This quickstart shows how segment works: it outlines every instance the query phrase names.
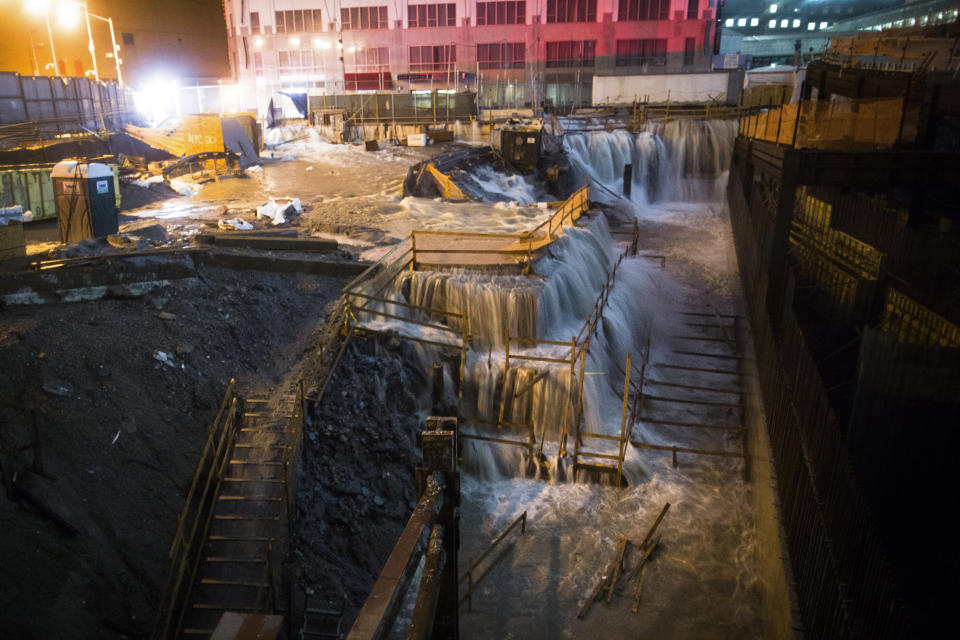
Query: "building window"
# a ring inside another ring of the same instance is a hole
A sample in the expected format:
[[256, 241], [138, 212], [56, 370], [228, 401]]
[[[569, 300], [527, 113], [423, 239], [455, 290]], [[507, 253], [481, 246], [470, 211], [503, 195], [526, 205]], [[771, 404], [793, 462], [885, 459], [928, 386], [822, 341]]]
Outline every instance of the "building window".
[[[477, 61], [480, 69], [498, 69], [525, 68], [525, 43], [501, 43], [477, 44]], [[522, 1], [516, 4], [524, 4]]]
[[477, 26], [490, 25], [517, 24], [525, 24], [526, 13], [525, 6], [525, 0], [515, 1], [510, 0], [505, 2], [477, 2]]
[[596, 0], [547, 0], [547, 23], [584, 22], [596, 22]]
[[253, 52], [253, 58], [255, 73], [258, 77], [263, 75], [263, 62], [262, 53], [258, 51]]
[[456, 26], [456, 3], [446, 3], [444, 4], [429, 4], [408, 5], [408, 28]]
[[[322, 17], [320, 9], [297, 10], [275, 11], [275, 29], [276, 33], [293, 33], [316, 32], [322, 31]], [[251, 14], [251, 26], [253, 23], [253, 14]], [[259, 24], [259, 15], [256, 22]]]
[[448, 71], [455, 68], [456, 56], [456, 49], [454, 45], [443, 45], [439, 46], [414, 46], [409, 48], [410, 58], [410, 72], [443, 71]]
[[385, 47], [375, 48], [365, 48], [356, 50], [354, 54], [354, 72], [375, 72], [383, 70], [389, 70], [389, 49]]
[[697, 20], [697, 14], [700, 8], [700, 0], [687, 0], [687, 20]]
[[662, 66], [666, 64], [667, 39], [636, 39], [634, 40], [617, 40], [616, 57], [616, 66], [627, 66], [648, 65]]
[[261, 33], [261, 28], [259, 14], [258, 12], [252, 12], [249, 14], [250, 18], [250, 23], [251, 33], [256, 34]]
[[387, 7], [370, 6], [365, 7], [341, 8], [341, 29], [346, 30], [375, 29], [388, 29]]
[[569, 41], [565, 42], [546, 42], [546, 67], [550, 68], [565, 67], [594, 67], [595, 51], [595, 41]]
[[670, 4], [670, 0], [619, 0], [618, 21], [668, 20]]
[[122, 33], [122, 43], [125, 45], [134, 45], [134, 35], [131, 33]]
[[695, 60], [696, 42], [696, 38], [685, 38], [683, 65], [686, 67], [692, 66]]
[[314, 52], [311, 50], [294, 50], [290, 51], [278, 51], [279, 71], [281, 75], [304, 74], [309, 74], [315, 72], [314, 59]]

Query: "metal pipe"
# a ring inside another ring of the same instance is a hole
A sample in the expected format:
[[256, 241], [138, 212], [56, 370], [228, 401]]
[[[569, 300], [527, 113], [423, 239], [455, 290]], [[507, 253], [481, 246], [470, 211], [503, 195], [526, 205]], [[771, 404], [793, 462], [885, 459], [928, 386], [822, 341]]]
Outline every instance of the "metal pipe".
[[49, 15], [45, 13], [45, 21], [48, 33], [48, 38], [50, 42], [50, 47], [53, 60], [54, 70], [56, 76], [60, 77], [59, 67], [53, 38], [52, 31], [49, 20]]
[[87, 4], [84, 0], [81, 4], [84, 10], [86, 26], [88, 34], [88, 49], [91, 55], [93, 66], [94, 77], [96, 81], [100, 81], [95, 48], [90, 21], [90, 15], [87, 8]]

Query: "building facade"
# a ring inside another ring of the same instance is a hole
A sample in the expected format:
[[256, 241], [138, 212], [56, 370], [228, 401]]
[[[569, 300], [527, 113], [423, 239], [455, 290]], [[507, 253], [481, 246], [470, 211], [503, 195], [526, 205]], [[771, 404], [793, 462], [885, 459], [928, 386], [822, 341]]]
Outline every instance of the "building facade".
[[244, 108], [263, 108], [275, 91], [332, 95], [345, 92], [478, 91], [481, 106], [511, 108], [549, 101], [555, 104], [591, 105], [592, 76], [709, 71], [715, 36], [716, 0], [509, 0], [505, 1], [343, 0], [224, 0], [231, 68], [243, 96]]

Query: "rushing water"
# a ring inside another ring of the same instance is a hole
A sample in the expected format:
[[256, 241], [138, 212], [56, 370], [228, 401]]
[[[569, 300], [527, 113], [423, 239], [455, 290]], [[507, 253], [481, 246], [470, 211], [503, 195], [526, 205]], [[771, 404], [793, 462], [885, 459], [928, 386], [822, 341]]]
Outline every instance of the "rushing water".
[[[624, 131], [583, 133], [566, 136], [564, 145], [579, 182], [583, 183], [590, 179], [618, 195], [623, 194], [625, 165], [632, 165], [632, 181], [631, 200], [638, 205], [647, 205], [657, 202], [702, 202], [722, 200], [736, 132], [736, 123], [732, 121], [675, 120], [670, 122], [654, 121], [647, 124], [645, 130], [635, 134]], [[614, 197], [608, 192], [598, 188], [590, 197], [608, 203]]]
[[[679, 470], [671, 467], [670, 456], [626, 446], [623, 470], [627, 491], [573, 481], [569, 457], [559, 456], [563, 435], [574, 433], [580, 363], [523, 360], [524, 356], [570, 361], [570, 341], [581, 332], [599, 293], [627, 243], [612, 235], [605, 215], [597, 215], [566, 231], [533, 266], [539, 277], [456, 271], [405, 271], [394, 282], [388, 296], [420, 306], [465, 314], [470, 340], [464, 364], [461, 432], [533, 443], [533, 460], [525, 447], [462, 438], [464, 556], [482, 554], [491, 539], [524, 511], [533, 526], [497, 568], [497, 577], [474, 594], [472, 624], [462, 627], [465, 637], [757, 637], [757, 567], [748, 485], [739, 477], [740, 460], [691, 456]], [[651, 123], [642, 133], [596, 132], [566, 136], [565, 147], [580, 181], [592, 180], [591, 200], [616, 204], [620, 223], [624, 212], [648, 223], [672, 216], [670, 223], [702, 228], [699, 221], [717, 218], [736, 127], [730, 122]], [[672, 310], [701, 294], [696, 284], [716, 280], [717, 260], [694, 273], [672, 271], [640, 256], [627, 256], [620, 263], [600, 320], [590, 337], [584, 362], [581, 430], [616, 437], [621, 433], [625, 359], [632, 354], [634, 381], [643, 363], [670, 360], [681, 320]], [[598, 603], [587, 622], [574, 618], [578, 607], [608, 560], [617, 535], [640, 540], [665, 501], [673, 505], [661, 528], [665, 544], [654, 561], [640, 616], [633, 616], [623, 602], [609, 609]], [[633, 427], [634, 440], [700, 446], [699, 434], [664, 432], [642, 422]], [[422, 337], [451, 342], [433, 329], [387, 322], [383, 325]], [[457, 367], [448, 357], [445, 378], [447, 403], [457, 400]], [[693, 252], [717, 253], [727, 237], [715, 233]], [[631, 202], [621, 199], [624, 164], [633, 164]], [[618, 442], [593, 439], [591, 450], [617, 453]], [[706, 443], [712, 448], [735, 446], [722, 433]], [[421, 346], [425, 366], [440, 358], [430, 347]], [[444, 318], [418, 311], [412, 318], [437, 323]], [[509, 344], [509, 368], [505, 334], [522, 339]], [[531, 344], [532, 337], [564, 344]], [[397, 305], [390, 312], [407, 313]]]

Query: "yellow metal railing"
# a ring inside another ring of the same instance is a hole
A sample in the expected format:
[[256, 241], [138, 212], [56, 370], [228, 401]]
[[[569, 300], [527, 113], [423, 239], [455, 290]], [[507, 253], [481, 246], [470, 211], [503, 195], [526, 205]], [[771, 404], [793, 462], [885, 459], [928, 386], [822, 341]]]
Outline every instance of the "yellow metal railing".
[[[513, 262], [532, 262], [535, 252], [554, 241], [564, 226], [572, 226], [589, 207], [590, 184], [586, 184], [564, 201], [550, 217], [532, 230], [520, 233], [497, 233], [418, 230], [411, 231], [412, 264], [414, 268], [422, 264], [464, 265], [493, 263], [506, 264]], [[431, 262], [429, 256], [453, 256]], [[461, 256], [459, 261], [455, 256]]]
[[893, 146], [901, 139], [913, 139], [919, 114], [915, 109], [904, 114], [903, 97], [874, 100], [858, 100], [831, 102], [807, 102], [785, 105], [758, 113], [741, 117], [739, 131], [742, 136], [797, 148], [840, 149], [849, 149], [851, 145], [872, 148]]
[[956, 347], [960, 347], [960, 327], [894, 288], [888, 288], [881, 327], [884, 331], [895, 334], [899, 342], [914, 344], [924, 344]]

